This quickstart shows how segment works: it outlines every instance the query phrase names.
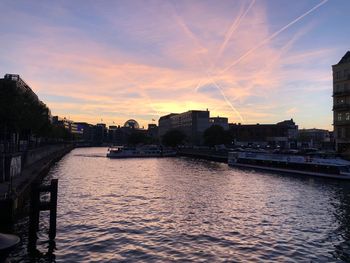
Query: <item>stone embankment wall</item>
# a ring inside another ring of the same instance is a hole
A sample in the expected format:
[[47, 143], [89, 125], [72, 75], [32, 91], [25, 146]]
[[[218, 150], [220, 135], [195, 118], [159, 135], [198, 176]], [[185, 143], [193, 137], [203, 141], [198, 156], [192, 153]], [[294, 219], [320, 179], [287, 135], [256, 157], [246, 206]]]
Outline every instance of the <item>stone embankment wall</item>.
[[52, 165], [75, 147], [72, 145], [62, 144], [60, 145], [51, 145], [28, 151], [19, 153], [2, 155], [0, 158], [0, 179], [1, 177], [0, 186], [0, 223], [13, 221], [15, 215], [21, 213], [29, 197], [31, 185], [36, 182], [40, 182], [47, 173]]

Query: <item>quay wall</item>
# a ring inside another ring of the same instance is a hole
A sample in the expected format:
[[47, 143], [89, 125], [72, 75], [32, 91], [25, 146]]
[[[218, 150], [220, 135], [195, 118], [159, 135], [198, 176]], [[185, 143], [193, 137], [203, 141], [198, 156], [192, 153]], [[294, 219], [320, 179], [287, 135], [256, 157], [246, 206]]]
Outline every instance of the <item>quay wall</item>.
[[24, 159], [24, 168], [27, 167], [40, 160], [55, 153], [63, 150], [68, 147], [67, 146], [67, 145], [52, 145], [48, 146], [32, 150], [29, 151], [25, 154]]
[[227, 163], [228, 156], [228, 152], [226, 151], [218, 151], [210, 149], [200, 149], [186, 148], [182, 148], [177, 151], [178, 156], [184, 156], [188, 157], [201, 159], [218, 162]]
[[28, 209], [28, 203], [31, 187], [35, 183], [40, 183], [47, 173], [52, 165], [74, 148], [74, 146], [69, 144], [63, 144], [61, 145], [52, 145], [25, 152], [8, 155], [3, 155], [2, 161], [0, 160], [3, 165], [1, 167], [5, 173], [4, 179], [8, 179], [0, 183], [0, 224], [11, 224], [17, 216], [25, 213]]

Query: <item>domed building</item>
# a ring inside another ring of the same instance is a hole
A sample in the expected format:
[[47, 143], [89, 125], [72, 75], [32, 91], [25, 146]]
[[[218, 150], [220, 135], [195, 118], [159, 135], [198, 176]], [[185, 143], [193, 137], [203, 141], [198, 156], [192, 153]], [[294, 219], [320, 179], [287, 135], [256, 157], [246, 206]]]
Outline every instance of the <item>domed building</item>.
[[137, 121], [133, 119], [129, 119], [131, 120], [127, 120], [124, 124], [124, 127], [127, 128], [135, 129], [139, 129], [139, 125]]

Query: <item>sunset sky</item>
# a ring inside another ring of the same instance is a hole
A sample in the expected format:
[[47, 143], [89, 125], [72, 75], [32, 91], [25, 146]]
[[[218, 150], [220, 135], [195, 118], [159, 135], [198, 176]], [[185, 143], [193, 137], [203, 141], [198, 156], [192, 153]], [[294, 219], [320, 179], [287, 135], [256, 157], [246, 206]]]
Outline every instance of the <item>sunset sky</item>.
[[53, 114], [79, 121], [113, 123], [122, 125], [127, 119], [135, 118], [143, 127], [167, 113], [209, 109], [212, 116], [227, 116], [230, 122], [253, 123], [274, 123], [292, 117], [301, 128], [323, 128], [332, 129], [332, 76], [331, 65], [336, 64], [350, 47], [350, 0], [291, 0], [172, 1], [97, 1], [93, 0], [33, 1], [0, 0], [0, 74], [12, 73], [20, 75], [49, 107]]

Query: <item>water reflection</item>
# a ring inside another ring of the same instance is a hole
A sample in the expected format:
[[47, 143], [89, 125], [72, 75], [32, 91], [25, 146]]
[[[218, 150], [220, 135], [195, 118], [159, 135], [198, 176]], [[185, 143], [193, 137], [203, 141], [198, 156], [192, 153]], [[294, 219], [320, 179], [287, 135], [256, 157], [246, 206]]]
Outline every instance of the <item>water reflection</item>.
[[[350, 185], [347, 183], [307, 177], [298, 177], [254, 171], [233, 169], [221, 164], [184, 158], [142, 159], [110, 160], [102, 157], [107, 150], [102, 148], [75, 149], [51, 170], [49, 180], [53, 177], [59, 178], [59, 199], [56, 247], [52, 258], [43, 258], [37, 261], [77, 262], [134, 261], [284, 261], [290, 260], [324, 262], [340, 261], [349, 262], [350, 219]], [[12, 255], [15, 260], [29, 257], [20, 248]], [[40, 251], [47, 251], [47, 245], [43, 239], [46, 233], [41, 236], [42, 241]], [[48, 226], [44, 220], [40, 229], [47, 232]], [[17, 225], [18, 230], [24, 229], [25, 221]]]
[[337, 228], [332, 234], [330, 238], [334, 239], [335, 249], [332, 253], [335, 258], [339, 258], [345, 262], [350, 262], [350, 192], [349, 187], [346, 183], [345, 185], [338, 186], [338, 187], [335, 191], [335, 200], [333, 203], [335, 209], [334, 209], [333, 213], [336, 220]]

